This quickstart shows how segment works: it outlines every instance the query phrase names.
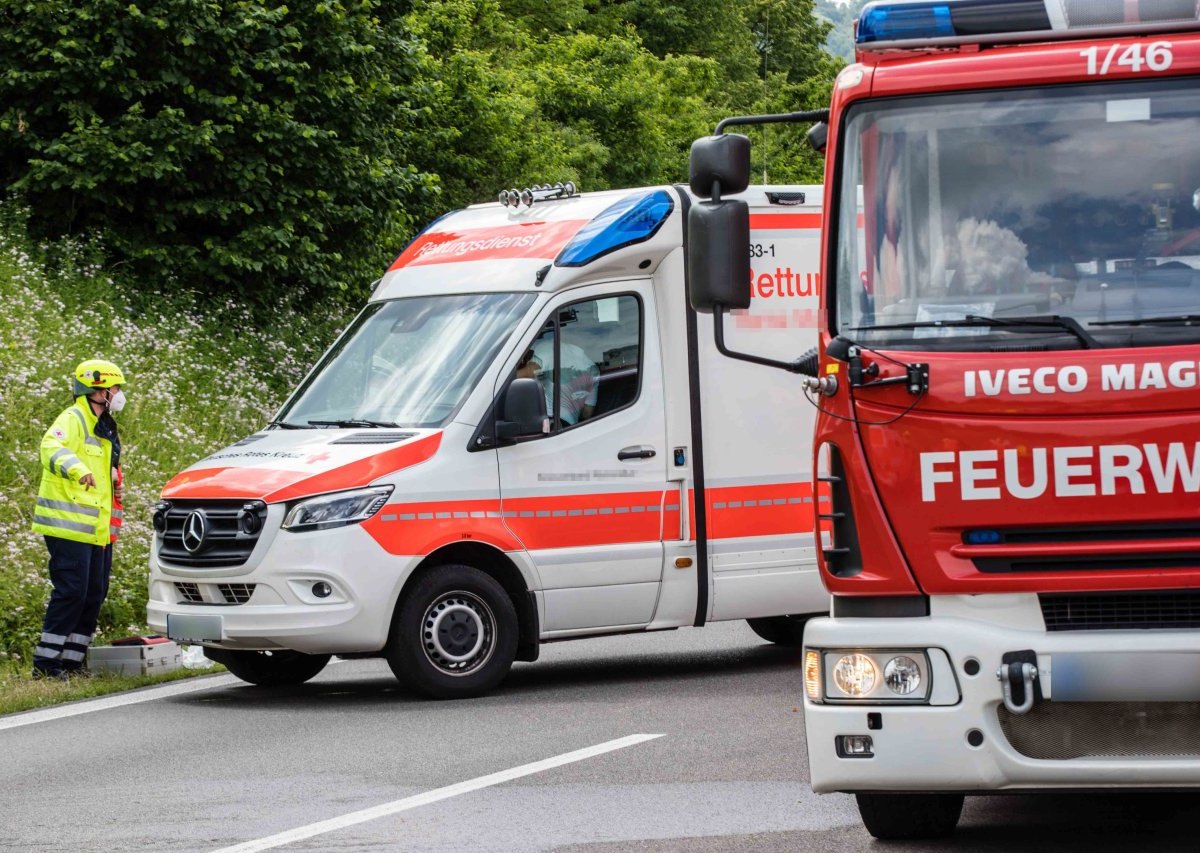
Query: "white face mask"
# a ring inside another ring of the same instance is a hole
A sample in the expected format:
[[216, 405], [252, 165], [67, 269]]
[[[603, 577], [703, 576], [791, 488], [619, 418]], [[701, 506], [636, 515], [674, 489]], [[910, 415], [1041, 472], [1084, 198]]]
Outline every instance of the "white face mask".
[[108, 411], [113, 414], [119, 413], [124, 407], [126, 403], [126, 397], [122, 390], [118, 389], [108, 402]]

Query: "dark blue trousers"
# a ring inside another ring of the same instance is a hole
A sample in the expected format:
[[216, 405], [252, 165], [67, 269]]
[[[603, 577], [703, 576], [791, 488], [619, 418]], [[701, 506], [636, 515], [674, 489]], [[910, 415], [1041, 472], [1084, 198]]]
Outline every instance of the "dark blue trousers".
[[93, 638], [100, 610], [108, 591], [112, 554], [112, 546], [98, 546], [50, 536], [44, 536], [50, 554], [49, 569], [53, 588], [44, 621], [42, 634], [34, 655], [34, 669], [49, 674], [83, 669], [87, 649]]

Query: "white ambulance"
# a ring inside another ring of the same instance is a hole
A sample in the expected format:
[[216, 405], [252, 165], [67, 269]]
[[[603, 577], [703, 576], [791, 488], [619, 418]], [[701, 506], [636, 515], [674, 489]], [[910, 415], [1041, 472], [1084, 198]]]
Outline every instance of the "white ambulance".
[[[155, 509], [148, 624], [178, 641], [198, 644], [240, 678], [259, 685], [296, 684], [317, 674], [331, 657], [384, 656], [399, 679], [421, 694], [443, 698], [475, 696], [499, 684], [514, 660], [535, 661], [541, 643], [606, 634], [655, 631], [744, 618], [767, 641], [799, 644], [805, 615], [828, 612], [829, 600], [816, 569], [810, 449], [814, 416], [798, 377], [718, 356], [710, 318], [690, 310], [684, 276], [690, 190], [675, 186], [578, 194], [571, 185], [504, 192], [501, 202], [462, 209], [433, 222], [396, 260], [359, 314], [266, 428], [188, 467], [167, 484]], [[753, 305], [727, 324], [727, 345], [788, 360], [817, 336], [820, 187], [755, 188], [742, 195], [751, 205]]]

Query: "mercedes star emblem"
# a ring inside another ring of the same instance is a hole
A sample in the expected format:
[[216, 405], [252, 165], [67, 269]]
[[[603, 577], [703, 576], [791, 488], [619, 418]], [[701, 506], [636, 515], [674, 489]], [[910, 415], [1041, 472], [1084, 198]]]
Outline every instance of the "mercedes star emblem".
[[197, 510], [188, 514], [184, 522], [182, 534], [182, 544], [189, 553], [196, 553], [203, 545], [207, 530], [206, 518], [203, 510]]

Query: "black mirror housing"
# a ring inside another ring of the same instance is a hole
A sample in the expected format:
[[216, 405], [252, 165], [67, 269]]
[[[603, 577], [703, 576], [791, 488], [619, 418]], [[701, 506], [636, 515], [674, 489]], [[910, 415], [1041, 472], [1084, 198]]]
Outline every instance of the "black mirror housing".
[[718, 184], [721, 195], [731, 195], [744, 192], [749, 185], [751, 169], [750, 153], [751, 145], [748, 137], [738, 134], [723, 134], [714, 136], [702, 137], [693, 142], [689, 160], [689, 186], [693, 193], [702, 198], [711, 198], [713, 191], [714, 183]]
[[749, 252], [750, 245], [749, 206], [739, 199], [693, 205], [688, 212], [688, 255], [687, 259], [689, 300], [696, 311], [710, 314], [716, 304], [728, 309], [744, 309], [750, 307], [751, 293]]
[[829, 132], [829, 127], [827, 123], [823, 122], [819, 122], [812, 125], [806, 133], [806, 138], [810, 146], [817, 152], [824, 154], [827, 147]]
[[545, 394], [537, 380], [530, 378], [516, 378], [509, 385], [505, 392], [502, 411], [496, 422], [496, 437], [502, 439], [508, 439], [546, 433], [547, 422]]

